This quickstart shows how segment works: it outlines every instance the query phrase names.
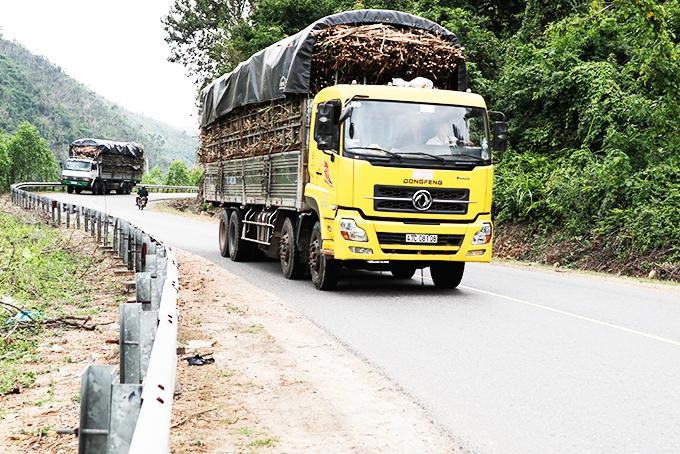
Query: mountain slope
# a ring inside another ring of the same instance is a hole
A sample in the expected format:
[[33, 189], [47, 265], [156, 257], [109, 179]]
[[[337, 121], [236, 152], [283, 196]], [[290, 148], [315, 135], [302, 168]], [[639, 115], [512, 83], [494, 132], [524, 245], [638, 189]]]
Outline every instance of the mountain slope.
[[0, 38], [0, 131], [13, 132], [22, 121], [28, 121], [36, 125], [59, 159], [63, 159], [72, 140], [83, 137], [97, 137], [125, 141], [135, 141], [144, 144], [150, 166], [158, 164], [165, 169], [173, 159], [180, 159], [190, 164], [194, 162], [197, 139], [176, 128], [141, 115], [132, 113], [98, 95], [66, 74], [61, 69], [42, 57], [34, 55], [17, 43]]

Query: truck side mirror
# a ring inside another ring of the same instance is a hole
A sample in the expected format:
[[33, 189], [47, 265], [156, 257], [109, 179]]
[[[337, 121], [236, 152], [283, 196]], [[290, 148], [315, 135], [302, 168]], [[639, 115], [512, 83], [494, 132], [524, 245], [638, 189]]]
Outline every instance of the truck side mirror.
[[501, 119], [493, 122], [493, 147], [496, 152], [502, 153], [506, 150], [508, 137], [507, 134], [507, 125], [505, 119], [505, 115], [501, 112], [491, 112], [492, 116]]
[[335, 100], [318, 104], [314, 129], [314, 139], [317, 143], [317, 147], [321, 150], [339, 150], [340, 129], [339, 120], [341, 105], [339, 101]]

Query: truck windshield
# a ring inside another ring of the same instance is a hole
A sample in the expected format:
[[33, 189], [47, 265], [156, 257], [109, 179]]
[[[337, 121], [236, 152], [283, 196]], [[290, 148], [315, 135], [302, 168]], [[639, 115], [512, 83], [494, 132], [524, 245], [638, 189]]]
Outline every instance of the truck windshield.
[[84, 161], [66, 161], [64, 168], [65, 170], [86, 171], [90, 171], [92, 166], [90, 162]]
[[397, 154], [400, 159], [424, 159], [435, 162], [459, 161], [463, 160], [478, 163], [490, 163], [490, 153], [486, 112], [483, 108], [386, 101], [372, 101], [362, 100], [350, 102], [351, 112], [344, 125], [344, 149], [355, 155], [393, 157]]

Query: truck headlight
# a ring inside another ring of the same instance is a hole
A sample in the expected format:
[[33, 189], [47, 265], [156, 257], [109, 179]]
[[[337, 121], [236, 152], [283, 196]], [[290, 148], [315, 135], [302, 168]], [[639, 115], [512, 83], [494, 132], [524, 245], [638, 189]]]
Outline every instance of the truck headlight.
[[473, 236], [472, 241], [472, 245], [480, 245], [487, 244], [491, 241], [492, 235], [492, 227], [490, 223], [484, 223], [481, 228], [481, 229], [476, 232]]
[[353, 219], [341, 219], [340, 224], [340, 232], [343, 238], [346, 240], [362, 242], [367, 242], [368, 238], [365, 230], [361, 229], [356, 223]]

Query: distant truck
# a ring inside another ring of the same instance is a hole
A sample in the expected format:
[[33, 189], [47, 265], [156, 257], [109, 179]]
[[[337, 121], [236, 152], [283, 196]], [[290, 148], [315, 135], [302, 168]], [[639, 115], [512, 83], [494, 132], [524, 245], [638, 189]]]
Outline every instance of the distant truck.
[[219, 229], [220, 254], [241, 262], [262, 254], [279, 260], [284, 277], [292, 279], [309, 274], [315, 287], [322, 290], [335, 288], [341, 267], [390, 271], [397, 278], [411, 278], [417, 269], [428, 267], [435, 287], [455, 288], [462, 280], [465, 262], [490, 262], [493, 232], [491, 216], [493, 173], [492, 152], [505, 150], [505, 121], [492, 122], [483, 97], [469, 92], [462, 49], [453, 33], [428, 20], [401, 12], [382, 10], [358, 10], [324, 17], [302, 31], [253, 55], [230, 72], [206, 87], [201, 98], [201, 142], [198, 158], [205, 168], [203, 200], [222, 208]]
[[107, 194], [114, 190], [119, 194], [130, 194], [133, 187], [141, 181], [144, 167], [143, 146], [130, 142], [120, 142], [98, 139], [84, 138], [72, 142], [69, 147], [69, 156], [62, 168], [61, 183], [67, 187], [68, 193], [80, 193], [84, 190], [88, 190], [96, 195]]

